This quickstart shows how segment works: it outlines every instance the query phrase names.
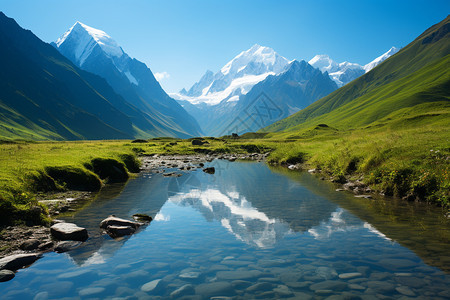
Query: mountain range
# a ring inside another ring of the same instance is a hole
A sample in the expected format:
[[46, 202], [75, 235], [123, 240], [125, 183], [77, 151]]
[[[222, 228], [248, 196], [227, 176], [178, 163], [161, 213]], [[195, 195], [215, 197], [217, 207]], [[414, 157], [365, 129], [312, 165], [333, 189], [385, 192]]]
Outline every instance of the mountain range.
[[448, 110], [450, 106], [448, 91], [450, 90], [450, 15], [441, 22], [431, 27], [395, 55], [355, 80], [289, 117], [264, 128], [263, 132], [281, 132], [276, 136], [294, 137], [315, 129], [319, 123], [334, 130], [346, 130], [360, 128], [372, 128], [416, 126], [424, 126], [428, 124], [448, 124]]
[[268, 47], [255, 45], [246, 51], [242, 52], [230, 61], [215, 74], [209, 70], [189, 90], [183, 89], [177, 94], [172, 94], [189, 113], [195, 117], [206, 135], [217, 136], [255, 131], [284, 118], [300, 110], [367, 72], [372, 68], [398, 51], [395, 47], [365, 66], [354, 63], [345, 62], [338, 64], [325, 55], [317, 55], [308, 62], [295, 60], [290, 61]]
[[345, 85], [354, 80], [360, 76], [368, 72], [385, 60], [399, 51], [400, 49], [393, 46], [389, 51], [378, 57], [369, 63], [363, 66], [356, 63], [345, 62], [339, 63], [335, 62], [327, 55], [317, 55], [309, 61], [309, 64], [316, 68], [320, 69], [323, 72], [327, 72], [333, 81], [335, 81], [338, 86], [341, 87]]
[[131, 57], [105, 32], [77, 22], [56, 41], [50, 45], [42, 41], [31, 32], [22, 28], [13, 20], [0, 13], [0, 46], [2, 50], [0, 80], [0, 137], [7, 139], [56, 140], [149, 138], [159, 136], [189, 137], [203, 135], [219, 136], [261, 130], [268, 132], [290, 132], [322, 124], [336, 128], [353, 128], [387, 122], [393, 114], [410, 113], [420, 104], [420, 112], [436, 106], [448, 105], [448, 44], [449, 18], [432, 27], [403, 49], [393, 48], [364, 66], [348, 62], [337, 63], [326, 55], [317, 55], [308, 62], [287, 59], [268, 47], [256, 45], [236, 56], [217, 72], [208, 71], [188, 90], [184, 89], [171, 97], [163, 90], [151, 71], [145, 64]]

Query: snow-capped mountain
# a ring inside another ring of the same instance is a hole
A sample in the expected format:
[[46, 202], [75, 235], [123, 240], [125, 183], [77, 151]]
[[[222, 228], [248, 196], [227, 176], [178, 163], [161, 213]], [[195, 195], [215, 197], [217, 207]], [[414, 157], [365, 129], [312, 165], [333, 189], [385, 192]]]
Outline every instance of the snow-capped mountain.
[[223, 101], [216, 105], [207, 105], [203, 103], [194, 105], [186, 101], [180, 101], [187, 111], [196, 118], [201, 125], [205, 134], [215, 136], [229, 135], [233, 133], [241, 134], [247, 132], [256, 131], [296, 112], [332, 92], [338, 88], [328, 75], [313, 67], [304, 61], [293, 60], [286, 66], [284, 71], [273, 75], [269, 75], [263, 80], [254, 85], [248, 93], [240, 95], [237, 102]]
[[[240, 134], [251, 131], [256, 131], [294, 113], [357, 78], [399, 50], [394, 48], [365, 66], [348, 62], [337, 63], [327, 55], [317, 55], [307, 63], [306, 61], [289, 60], [279, 55], [272, 48], [255, 45], [249, 49], [242, 52], [230, 61], [215, 74], [209, 70], [189, 90], [183, 89], [177, 94], [172, 94], [186, 110], [196, 118], [205, 134], [214, 136], [235, 133]], [[270, 111], [265, 114], [260, 111], [270, 107]]]
[[180, 100], [186, 100], [194, 104], [205, 103], [209, 105], [215, 105], [224, 100], [231, 102], [238, 100], [240, 96], [248, 93], [253, 86], [270, 75], [278, 74], [283, 71], [289, 62], [286, 58], [282, 57], [271, 48], [262, 46], [256, 44], [246, 51], [242, 52], [230, 61], [219, 71], [215, 74], [211, 71], [207, 71], [202, 77], [199, 82], [195, 83], [187, 92], [182, 90], [178, 95], [173, 96]]
[[92, 53], [92, 52], [97, 45], [111, 58], [119, 58], [125, 54], [121, 47], [108, 35], [103, 31], [90, 27], [78, 21], [61, 37], [59, 37], [55, 43], [59, 49], [66, 41], [66, 47], [72, 46], [72, 54], [78, 65], [82, 66], [85, 61]]
[[[207, 71], [204, 76], [187, 91], [183, 89], [178, 96], [179, 102], [189, 113], [195, 117], [206, 135], [218, 136], [233, 133], [240, 134], [251, 131], [256, 131], [294, 113], [335, 90], [337, 86], [330, 78], [304, 61], [291, 61], [276, 53], [272, 48], [255, 45], [246, 51], [242, 52], [230, 61], [214, 75], [212, 71]], [[264, 109], [270, 107], [270, 111], [265, 112]], [[262, 117], [266, 114], [271, 117]]]
[[197, 136], [201, 134], [199, 125], [179, 104], [165, 93], [149, 68], [143, 63], [128, 56], [118, 44], [105, 32], [86, 25], [78, 21], [52, 45], [79, 67], [87, 71], [103, 77], [115, 91], [130, 103], [146, 114], [147, 121], [139, 120], [140, 130], [153, 136], [175, 136], [182, 137]]
[[369, 72], [370, 70], [374, 68], [379, 64], [391, 56], [397, 53], [401, 48], [392, 47], [391, 49], [382, 55], [378, 57], [371, 62], [367, 64], [363, 67], [365, 71], [365, 72]]
[[382, 62], [399, 51], [400, 49], [393, 46], [391, 49], [371, 62], [363, 66], [356, 63], [344, 62], [338, 63], [333, 60], [327, 55], [317, 55], [308, 62], [314, 67], [319, 69], [323, 72], [327, 72], [332, 79], [340, 87], [352, 81], [362, 75], [368, 72]]

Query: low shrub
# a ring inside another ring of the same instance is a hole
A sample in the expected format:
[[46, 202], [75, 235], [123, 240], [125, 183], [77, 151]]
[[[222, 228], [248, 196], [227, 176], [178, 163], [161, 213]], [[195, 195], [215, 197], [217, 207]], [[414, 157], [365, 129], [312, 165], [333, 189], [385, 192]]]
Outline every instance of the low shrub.
[[45, 172], [41, 170], [37, 171], [37, 172], [30, 174], [26, 177], [26, 181], [28, 182], [28, 186], [32, 191], [41, 192], [46, 192], [63, 190], [63, 189], [60, 185], [56, 183], [54, 179], [51, 177]]
[[259, 149], [261, 148], [254, 144], [243, 144], [239, 146], [241, 147], [239, 148], [246, 150], [248, 154], [249, 153], [260, 153], [262, 152], [261, 149]]
[[15, 216], [17, 213], [17, 209], [13, 204], [11, 201], [4, 199], [0, 197], [0, 225], [3, 226], [14, 224]]
[[132, 143], [148, 143], [148, 141], [143, 139], [136, 139], [132, 141], [130, 142]]
[[289, 164], [293, 164], [304, 163], [305, 161], [306, 154], [302, 152], [298, 152], [298, 153], [293, 154], [283, 161], [282, 162], [282, 163]]
[[138, 173], [140, 170], [140, 162], [136, 157], [135, 155], [129, 154], [120, 154], [119, 157], [121, 160], [125, 165], [128, 171], [132, 173]]
[[[28, 226], [41, 225], [48, 225], [50, 221], [48, 217], [48, 213], [47, 208], [43, 205], [38, 203], [34, 198], [32, 199], [29, 198], [29, 194], [23, 193], [19, 193], [20, 196], [16, 197], [17, 198], [14, 202], [0, 197], [0, 226], [4, 226], [24, 224]], [[16, 200], [22, 202], [31, 201], [27, 203], [15, 203]]]
[[57, 182], [61, 186], [71, 190], [96, 191], [100, 189], [102, 185], [102, 183], [98, 176], [91, 171], [76, 167], [70, 166], [55, 166], [51, 167], [46, 167], [45, 172]]
[[92, 160], [91, 159], [92, 171], [96, 174], [103, 180], [107, 181], [108, 183], [123, 182], [127, 181], [129, 177], [127, 170], [122, 162], [120, 162], [117, 160], [109, 158], [96, 158]]

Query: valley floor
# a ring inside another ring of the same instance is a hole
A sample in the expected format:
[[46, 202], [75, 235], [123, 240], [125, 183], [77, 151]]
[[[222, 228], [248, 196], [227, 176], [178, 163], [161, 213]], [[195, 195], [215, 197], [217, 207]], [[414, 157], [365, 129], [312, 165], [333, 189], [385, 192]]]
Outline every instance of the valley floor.
[[[450, 150], [446, 128], [427, 127], [427, 126], [404, 129], [388, 130], [375, 128], [342, 132], [322, 124], [303, 132], [297, 136], [284, 136], [280, 134], [245, 134], [238, 138], [197, 138], [184, 140], [172, 138], [158, 138], [147, 140], [122, 141], [30, 142], [5, 142], [0, 145], [0, 213], [1, 227], [13, 224], [41, 225], [49, 222], [47, 207], [37, 201], [43, 194], [68, 190], [97, 191], [104, 183], [126, 181], [132, 172], [139, 172], [138, 156], [203, 154], [218, 157], [225, 155], [229, 158], [234, 155], [243, 154], [248, 158], [252, 154], [266, 154], [268, 164], [283, 165], [292, 169], [306, 169], [323, 177], [342, 184], [348, 183], [347, 188], [357, 193], [365, 193], [369, 192], [400, 198], [410, 201], [425, 201], [447, 208], [449, 204], [450, 182], [449, 178]], [[122, 169], [125, 174], [115, 174], [115, 169]]]

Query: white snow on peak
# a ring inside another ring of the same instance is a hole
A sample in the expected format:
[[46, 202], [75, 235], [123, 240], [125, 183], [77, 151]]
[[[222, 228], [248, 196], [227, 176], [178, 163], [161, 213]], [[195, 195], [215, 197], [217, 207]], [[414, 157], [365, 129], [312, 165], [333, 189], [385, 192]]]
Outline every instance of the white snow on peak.
[[327, 55], [315, 55], [309, 62], [309, 64], [323, 72], [323, 73], [326, 72], [330, 73], [338, 71], [339, 65], [334, 61]]
[[195, 84], [204, 87], [200, 96], [190, 96], [178, 94], [171, 94], [172, 97], [181, 100], [186, 100], [194, 104], [205, 103], [209, 105], [215, 105], [224, 100], [228, 102], [233, 102], [238, 101], [239, 97], [249, 92], [252, 87], [270, 75], [278, 74], [284, 71], [289, 62], [287, 59], [277, 53], [272, 48], [261, 46], [256, 44], [249, 49], [242, 52], [230, 61], [215, 74], [212, 79], [208, 77], [208, 83], [204, 84], [201, 81]]
[[334, 61], [327, 55], [317, 55], [312, 58], [309, 62], [313, 67], [317, 68], [324, 73], [324, 72], [328, 72], [331, 79], [340, 87], [348, 83], [371, 70], [386, 59], [398, 52], [400, 49], [393, 46], [390, 50], [364, 66], [354, 63], [346, 62], [338, 63]]
[[397, 53], [401, 48], [392, 47], [391, 49], [371, 62], [367, 64], [363, 67], [365, 71], [365, 72], [369, 72], [371, 70], [379, 64], [391, 56]]
[[262, 46], [256, 44], [246, 51], [242, 52], [233, 59], [226, 64], [221, 70], [222, 75], [227, 75], [231, 73], [235, 74], [240, 72], [245, 69], [248, 64], [252, 62], [256, 63], [260, 63], [266, 66], [268, 70], [277, 73], [281, 72], [284, 68], [289, 62], [287, 59], [279, 55], [271, 48]]
[[59, 48], [64, 42], [71, 40], [71, 42], [75, 44], [74, 55], [80, 65], [80, 67], [91, 53], [96, 44], [98, 44], [106, 54], [111, 57], [121, 57], [124, 53], [121, 47], [107, 34], [101, 30], [93, 28], [78, 21], [58, 39], [57, 38], [56, 44]]
[[195, 105], [197, 104], [204, 103], [208, 105], [215, 105], [226, 99], [227, 102], [234, 102], [239, 100], [239, 96], [247, 94], [251, 89], [255, 85], [270, 75], [275, 75], [275, 72], [269, 72], [258, 75], [249, 75], [237, 78], [232, 81], [224, 90], [216, 92], [208, 92], [212, 84], [204, 89], [202, 95], [195, 97], [191, 97], [177, 93], [170, 93], [169, 95], [173, 98], [179, 100], [186, 100]]

